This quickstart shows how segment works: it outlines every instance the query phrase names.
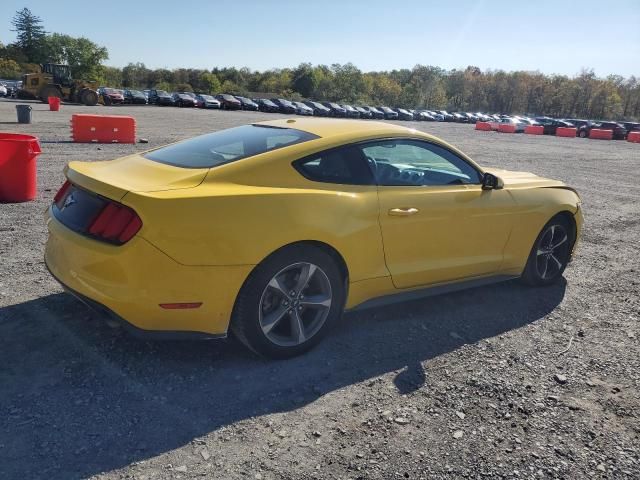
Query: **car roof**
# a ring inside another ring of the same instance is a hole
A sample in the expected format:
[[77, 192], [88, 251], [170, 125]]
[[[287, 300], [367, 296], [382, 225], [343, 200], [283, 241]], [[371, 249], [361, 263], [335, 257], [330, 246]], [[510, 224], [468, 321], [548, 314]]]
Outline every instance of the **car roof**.
[[305, 118], [285, 119], [260, 122], [256, 123], [258, 125], [265, 125], [284, 128], [292, 128], [304, 131], [325, 138], [344, 135], [346, 131], [352, 134], [365, 134], [374, 133], [383, 136], [387, 135], [392, 136], [399, 134], [407, 135], [410, 132], [422, 137], [432, 137], [428, 135], [409, 128], [383, 122], [379, 122], [368, 120], [364, 121], [341, 119]]

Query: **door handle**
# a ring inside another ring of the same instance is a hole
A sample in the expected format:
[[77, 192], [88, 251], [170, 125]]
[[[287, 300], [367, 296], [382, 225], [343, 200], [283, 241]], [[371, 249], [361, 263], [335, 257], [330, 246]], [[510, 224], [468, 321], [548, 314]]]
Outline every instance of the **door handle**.
[[419, 210], [415, 208], [411, 207], [407, 208], [394, 208], [389, 210], [388, 214], [392, 216], [408, 216], [416, 214]]

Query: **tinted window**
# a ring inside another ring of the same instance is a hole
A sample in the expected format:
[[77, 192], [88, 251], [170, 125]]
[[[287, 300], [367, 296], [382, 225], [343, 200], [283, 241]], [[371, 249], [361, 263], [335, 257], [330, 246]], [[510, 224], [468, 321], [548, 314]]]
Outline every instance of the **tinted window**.
[[161, 148], [145, 154], [145, 158], [170, 165], [187, 168], [209, 168], [284, 147], [311, 140], [319, 137], [310, 133], [294, 129], [256, 125], [248, 125], [215, 132]]
[[294, 166], [305, 177], [313, 181], [326, 183], [360, 185], [370, 185], [374, 183], [371, 170], [358, 147], [354, 146], [348, 146], [323, 152], [318, 154], [295, 162]]
[[480, 184], [480, 175], [478, 171], [464, 160], [448, 150], [437, 145], [419, 141], [409, 140], [389, 140], [367, 144], [361, 147], [364, 154], [375, 171], [376, 180], [379, 185], [427, 186], [436, 185]]

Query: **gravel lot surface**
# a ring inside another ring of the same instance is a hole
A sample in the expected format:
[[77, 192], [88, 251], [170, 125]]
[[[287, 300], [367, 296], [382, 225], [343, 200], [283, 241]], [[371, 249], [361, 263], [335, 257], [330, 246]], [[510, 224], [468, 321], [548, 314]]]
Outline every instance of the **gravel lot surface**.
[[[469, 125], [402, 122], [454, 143], [482, 164], [533, 172], [565, 181], [581, 192], [587, 221], [577, 257], [565, 272], [566, 281], [549, 288], [531, 289], [512, 282], [344, 316], [344, 322], [309, 354], [283, 363], [257, 359], [233, 341], [147, 343], [107, 327], [97, 315], [64, 293], [48, 274], [42, 260], [46, 231], [42, 215], [63, 181], [62, 167], [70, 160], [104, 160], [217, 129], [283, 116], [243, 112], [218, 112], [162, 107], [86, 107], [63, 105], [61, 112], [49, 112], [46, 105], [33, 103], [33, 125], [16, 125], [15, 101], [0, 101], [0, 130], [38, 135], [41, 145], [38, 200], [22, 204], [0, 204], [0, 479], [134, 478], [139, 479], [190, 478], [259, 479], [528, 478], [640, 478], [640, 330], [640, 145], [622, 142], [476, 132]], [[134, 115], [139, 133], [150, 144], [120, 145], [73, 144], [69, 140], [69, 119], [74, 112]]]

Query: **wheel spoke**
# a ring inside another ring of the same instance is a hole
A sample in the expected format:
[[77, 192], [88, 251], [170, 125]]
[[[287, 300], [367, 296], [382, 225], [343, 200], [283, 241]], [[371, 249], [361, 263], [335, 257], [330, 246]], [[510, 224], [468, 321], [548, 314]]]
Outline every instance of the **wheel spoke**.
[[554, 250], [564, 243], [568, 240], [568, 236], [565, 234], [563, 238], [557, 243], [554, 246], [552, 243], [551, 250]]
[[550, 228], [551, 234], [551, 236], [549, 240], [549, 246], [553, 245], [554, 236], [555, 236], [556, 225], [552, 225]]
[[261, 325], [262, 329], [265, 334], [269, 334], [274, 327], [279, 324], [282, 319], [287, 315], [288, 311], [288, 307], [280, 306], [280, 307], [266, 315], [262, 320]]
[[291, 327], [292, 337], [296, 339], [299, 344], [305, 341], [306, 337], [305, 338], [305, 333], [304, 324], [300, 315], [299, 311], [295, 310], [290, 316]]
[[308, 297], [304, 297], [304, 298], [300, 300], [300, 304], [307, 307], [316, 307], [329, 308], [331, 304], [331, 298], [329, 295], [321, 294], [319, 295], [313, 295]]
[[544, 269], [542, 273], [541, 274], [541, 278], [545, 279], [547, 274], [548, 267], [549, 261], [549, 257], [545, 256], [544, 259]]
[[562, 268], [562, 264], [559, 259], [558, 259], [552, 254], [551, 253], [550, 258], [553, 259], [557, 266], [559, 270]]
[[309, 263], [305, 263], [301, 265], [299, 277], [295, 288], [297, 292], [302, 292], [308, 285], [311, 279], [315, 273], [318, 268], [314, 265]]
[[287, 288], [282, 283], [277, 277], [273, 277], [275, 278], [272, 278], [268, 285], [270, 287], [280, 293], [281, 296], [288, 299], [289, 297]]

